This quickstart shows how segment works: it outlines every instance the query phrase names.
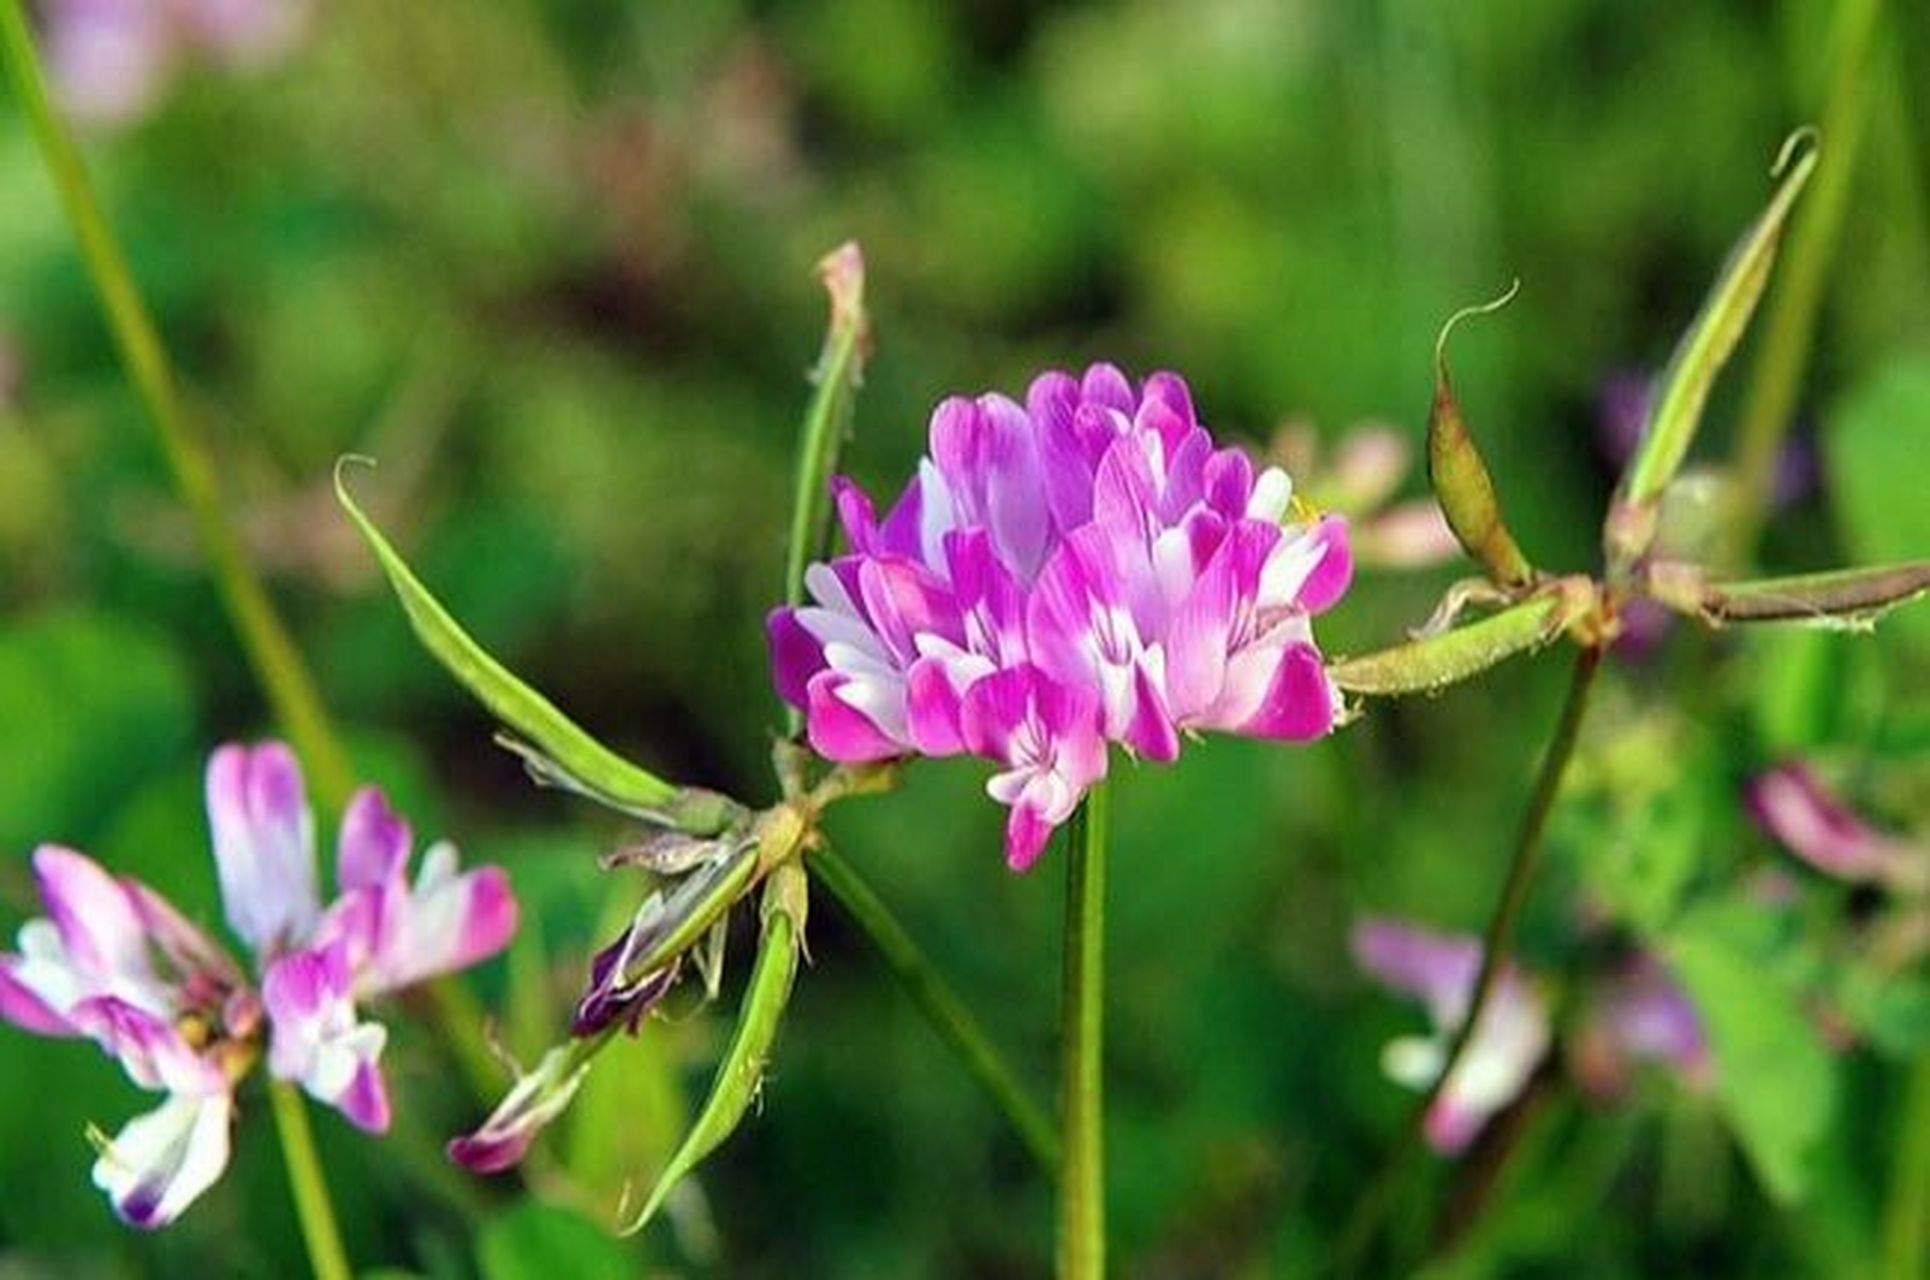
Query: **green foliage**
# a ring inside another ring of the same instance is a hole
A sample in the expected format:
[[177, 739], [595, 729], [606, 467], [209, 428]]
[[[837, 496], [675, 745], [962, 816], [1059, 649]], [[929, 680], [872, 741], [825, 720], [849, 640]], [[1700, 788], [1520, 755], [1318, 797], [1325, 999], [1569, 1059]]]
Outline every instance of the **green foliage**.
[[18, 620], [0, 633], [0, 723], [8, 728], [0, 743], [0, 849], [21, 853], [41, 839], [85, 842], [105, 816], [101, 797], [124, 794], [174, 760], [189, 745], [195, 730], [194, 693], [186, 667], [165, 635], [134, 621], [88, 612], [50, 612]]
[[[1835, 518], [1848, 548], [1858, 561], [1878, 563], [1920, 555], [1930, 543], [1930, 502], [1925, 502], [1922, 481], [1925, 456], [1930, 456], [1930, 359], [1912, 354], [1893, 358], [1851, 387], [1832, 408], [1825, 440]], [[1896, 625], [1921, 651], [1930, 646], [1930, 616], [1920, 609], [1902, 613]]]
[[1679, 919], [1664, 944], [1664, 954], [1694, 1001], [1708, 1035], [1715, 1066], [1715, 1097], [1767, 1193], [1778, 1203], [1791, 1204], [1808, 1195], [1813, 1184], [1815, 1151], [1830, 1126], [1837, 1099], [1836, 1070], [1779, 962], [1777, 943], [1760, 911], [1739, 903], [1702, 908]]
[[561, 1275], [588, 1280], [624, 1280], [637, 1274], [636, 1260], [602, 1226], [566, 1209], [530, 1200], [491, 1219], [477, 1240], [477, 1263], [482, 1280], [550, 1280]]

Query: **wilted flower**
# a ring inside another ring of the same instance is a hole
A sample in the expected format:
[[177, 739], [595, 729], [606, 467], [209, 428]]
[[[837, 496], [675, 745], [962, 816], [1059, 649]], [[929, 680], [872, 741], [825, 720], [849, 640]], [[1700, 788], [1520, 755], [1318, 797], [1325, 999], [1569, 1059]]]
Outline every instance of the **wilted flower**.
[[[1389, 987], [1424, 1002], [1433, 1028], [1429, 1035], [1400, 1037], [1386, 1045], [1382, 1067], [1393, 1080], [1419, 1092], [1431, 1088], [1443, 1069], [1451, 1042], [1466, 1018], [1482, 962], [1482, 949], [1477, 939], [1436, 933], [1374, 918], [1357, 923], [1351, 938], [1357, 963]], [[1476, 1137], [1489, 1118], [1510, 1104], [1521, 1093], [1550, 1048], [1551, 1032], [1546, 1003], [1527, 977], [1510, 963], [1500, 973], [1472, 1037], [1453, 1074], [1432, 1105], [1425, 1120], [1427, 1141], [1440, 1152], [1460, 1152]]]
[[1791, 762], [1780, 765], [1756, 777], [1747, 788], [1746, 805], [1757, 824], [1792, 853], [1822, 873], [1848, 882], [1878, 884], [1893, 888], [1921, 890], [1930, 879], [1930, 851], [1873, 829], [1827, 790], [1806, 765]]
[[93, 1176], [126, 1221], [145, 1228], [166, 1225], [217, 1178], [227, 1162], [234, 1089], [266, 1045], [270, 1074], [294, 1082], [368, 1131], [386, 1130], [391, 1112], [378, 1060], [387, 1035], [382, 1025], [360, 1020], [357, 1002], [475, 963], [504, 947], [516, 928], [517, 908], [502, 871], [491, 867], [459, 874], [453, 845], [432, 845], [413, 884], [406, 878], [412, 833], [374, 787], [358, 791], [344, 814], [338, 841], [338, 897], [324, 907], [317, 890], [314, 825], [297, 762], [285, 745], [254, 747], [224, 746], [211, 755], [205, 794], [228, 925], [254, 954], [259, 991], [226, 952], [150, 888], [63, 847], [42, 845], [32, 859], [47, 916], [21, 928], [17, 952], [0, 955], [0, 1016], [36, 1034], [91, 1037], [142, 1088], [167, 1093], [167, 1101], [103, 1143]]
[[152, 106], [184, 59], [197, 53], [234, 66], [259, 65], [284, 53], [297, 39], [307, 19], [307, 0], [50, 0], [43, 8], [49, 70], [60, 100], [77, 118], [110, 125], [136, 119]]
[[775, 681], [782, 696], [805, 712], [812, 747], [840, 763], [973, 752], [1004, 765], [989, 790], [1012, 809], [1007, 835], [1008, 862], [1023, 870], [1105, 770], [1108, 740], [1155, 761], [1176, 759], [1182, 732], [1212, 730], [1290, 740], [1314, 739], [1331, 729], [1340, 703], [1311, 636], [1310, 618], [1335, 602], [1352, 578], [1344, 521], [1290, 519], [1291, 483], [1283, 470], [1256, 470], [1240, 449], [1218, 449], [1196, 419], [1186, 383], [1172, 374], [1152, 374], [1136, 392], [1116, 367], [1095, 364], [1080, 379], [1053, 371], [1033, 382], [1024, 406], [997, 394], [945, 400], [932, 415], [929, 456], [884, 520], [854, 483], [837, 481], [837, 506], [852, 552], [806, 573], [812, 604], [775, 610], [769, 621]]

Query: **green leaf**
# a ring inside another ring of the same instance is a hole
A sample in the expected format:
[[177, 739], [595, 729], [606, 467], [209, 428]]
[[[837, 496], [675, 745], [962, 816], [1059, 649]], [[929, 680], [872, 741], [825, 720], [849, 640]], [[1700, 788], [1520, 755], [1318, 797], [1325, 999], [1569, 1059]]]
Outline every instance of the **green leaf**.
[[508, 670], [471, 638], [425, 587], [347, 490], [346, 459], [336, 468], [335, 489], [338, 500], [374, 552], [420, 641], [451, 675], [534, 750], [522, 752], [541, 780], [573, 788], [605, 803], [667, 825], [692, 830], [710, 830], [723, 824], [729, 808], [710, 793], [680, 790], [610, 750], [579, 727], [543, 695]]
[[1707, 1033], [1715, 1065], [1715, 1098], [1769, 1197], [1786, 1206], [1800, 1201], [1809, 1190], [1813, 1153], [1830, 1126], [1836, 1094], [1835, 1064], [1794, 994], [1779, 978], [1774, 945], [1756, 924], [1761, 911], [1707, 907], [1682, 917], [1663, 946], [1667, 960], [1693, 1001]]
[[1505, 522], [1489, 471], [1466, 426], [1452, 386], [1445, 346], [1455, 326], [1466, 317], [1488, 314], [1508, 304], [1518, 289], [1518, 282], [1501, 297], [1489, 303], [1457, 311], [1442, 327], [1435, 348], [1435, 387], [1427, 434], [1428, 474], [1439, 504], [1458, 541], [1494, 582], [1508, 588], [1521, 587], [1533, 580], [1534, 571]]
[[554, 1280], [565, 1276], [573, 1280], [625, 1280], [638, 1274], [639, 1266], [631, 1251], [602, 1227], [576, 1213], [557, 1206], [530, 1200], [514, 1207], [487, 1224], [478, 1241], [478, 1267], [482, 1280]]
[[800, 437], [793, 514], [788, 541], [785, 580], [786, 601], [794, 605], [802, 602], [807, 564], [827, 551], [831, 517], [830, 481], [849, 426], [870, 340], [869, 326], [864, 304], [864, 260], [858, 244], [849, 241], [821, 259], [817, 270], [831, 300], [831, 314], [822, 351], [812, 377], [817, 387], [808, 407]]
[[1646, 552], [1653, 537], [1659, 499], [1682, 465], [1699, 426], [1712, 385], [1739, 342], [1766, 287], [1785, 225], [1795, 201], [1814, 171], [1818, 155], [1812, 131], [1804, 131], [1787, 141], [1774, 170], [1782, 178], [1768, 205], [1736, 243], [1701, 308], [1680, 341], [1659, 380], [1637, 450], [1621, 482], [1604, 536], [1611, 563], [1626, 568]]
[[659, 1176], [642, 1208], [626, 1227], [626, 1233], [641, 1230], [655, 1216], [677, 1184], [734, 1132], [759, 1092], [792, 987], [801, 948], [808, 889], [804, 871], [793, 861], [773, 870], [765, 888], [763, 930], [758, 953], [731, 1040], [718, 1067], [710, 1091], [690, 1131]]
[[[1848, 550], [1855, 559], [1868, 562], [1906, 560], [1930, 555], [1930, 501], [1924, 500], [1924, 460], [1930, 456], [1930, 356], [1915, 354], [1892, 361], [1858, 384], [1828, 412], [1823, 437], [1832, 510]], [[1897, 629], [1919, 644], [1930, 644], [1930, 615], [1916, 611], [1899, 619]]]
[[1538, 649], [1553, 641], [1588, 605], [1587, 583], [1577, 583], [1509, 607], [1477, 622], [1436, 635], [1355, 658], [1343, 659], [1329, 666], [1329, 675], [1342, 690], [1376, 696], [1393, 696], [1434, 692], [1488, 669], [1513, 656]]

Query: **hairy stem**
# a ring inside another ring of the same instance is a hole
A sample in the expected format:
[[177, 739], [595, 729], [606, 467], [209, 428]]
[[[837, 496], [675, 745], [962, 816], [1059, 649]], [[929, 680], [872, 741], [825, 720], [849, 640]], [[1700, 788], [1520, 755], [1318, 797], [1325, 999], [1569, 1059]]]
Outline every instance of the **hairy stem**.
[[316, 1280], [349, 1280], [352, 1276], [312, 1134], [305, 1101], [292, 1083], [271, 1079], [268, 1088], [295, 1205], [308, 1255]]
[[1387, 1214], [1411, 1164], [1423, 1144], [1426, 1119], [1463, 1058], [1511, 952], [1514, 932], [1539, 862], [1546, 823], [1575, 748], [1603, 651], [1597, 646], [1579, 649], [1555, 733], [1546, 751], [1518, 835], [1502, 892], [1484, 934], [1481, 965], [1466, 1015], [1451, 1042], [1439, 1075], [1414, 1109], [1401, 1136], [1360, 1199], [1340, 1237], [1335, 1254], [1336, 1265], [1344, 1275], [1357, 1271]]
[[1006, 1118], [1030, 1155], [1049, 1176], [1056, 1176], [1060, 1144], [1048, 1116], [1018, 1083], [980, 1023], [858, 871], [831, 847], [823, 846], [810, 853], [809, 864], [820, 881], [877, 952], [941, 1039], [957, 1054], [969, 1074]]
[[1069, 827], [1067, 908], [1065, 925], [1062, 1012], [1062, 1137], [1058, 1269], [1061, 1280], [1100, 1280], [1105, 1270], [1105, 1225], [1103, 1115], [1104, 905], [1108, 825], [1106, 783], [1095, 784]]
[[1869, 110], [1869, 61], [1882, 0], [1846, 0], [1835, 10], [1830, 81], [1824, 108], [1818, 169], [1809, 205], [1794, 216], [1789, 248], [1769, 308], [1738, 425], [1734, 460], [1739, 485], [1727, 559], [1738, 566], [1749, 559], [1767, 516], [1783, 444], [1795, 414], [1801, 384], [1809, 362], [1818, 315], [1848, 209], [1851, 184]]

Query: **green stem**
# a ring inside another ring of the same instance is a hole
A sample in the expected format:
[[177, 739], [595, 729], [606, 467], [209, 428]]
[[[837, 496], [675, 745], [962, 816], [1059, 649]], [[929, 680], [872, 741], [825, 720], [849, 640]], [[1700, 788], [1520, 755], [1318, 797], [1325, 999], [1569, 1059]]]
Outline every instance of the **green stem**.
[[1049, 1118], [1018, 1083], [975, 1016], [939, 974], [887, 906], [851, 864], [826, 845], [809, 854], [809, 864], [819, 880], [874, 947], [903, 988], [943, 1040], [958, 1055], [970, 1075], [1005, 1116], [1033, 1159], [1051, 1176], [1056, 1175], [1060, 1143]]
[[1896, 1147], [1883, 1223], [1883, 1276], [1888, 1280], [1913, 1280], [1924, 1275], [1930, 1262], [1930, 1171], [1930, 1056], [1920, 1057], [1909, 1073], [1901, 1120], [1896, 1129]]
[[1439, 1075], [1411, 1113], [1409, 1122], [1343, 1229], [1335, 1253], [1337, 1267], [1344, 1275], [1357, 1271], [1423, 1143], [1427, 1117], [1464, 1057], [1512, 950], [1513, 935], [1538, 865], [1546, 823], [1574, 751], [1603, 652], [1598, 646], [1579, 649], [1556, 731], [1543, 757], [1536, 783], [1521, 823], [1503, 890], [1484, 934], [1481, 965], [1466, 1013], [1452, 1040]]
[[72, 137], [50, 101], [21, 0], [0, 0], [0, 53], [58, 191], [123, 363], [157, 434], [167, 464], [210, 561], [215, 583], [249, 660], [281, 726], [308, 767], [319, 793], [333, 806], [347, 801], [355, 777], [313, 682], [223, 506], [212, 457], [185, 418], [169, 362]]
[[1062, 1113], [1063, 1153], [1061, 1162], [1058, 1273], [1062, 1280], [1100, 1280], [1105, 1271], [1105, 1234], [1103, 1117], [1104, 908], [1107, 832], [1106, 783], [1095, 784], [1068, 828], [1068, 881], [1062, 997]]
[[[319, 790], [332, 806], [346, 802], [355, 777], [307, 670], [222, 506], [212, 457], [191, 430], [180, 403], [167, 357], [71, 136], [50, 101], [32, 33], [20, 0], [0, 0], [0, 55], [54, 181], [123, 362], [156, 431], [167, 464], [209, 557], [216, 585], [254, 671], [288, 737], [307, 764]], [[345, 1280], [350, 1274], [300, 1096], [285, 1084], [271, 1081], [270, 1092], [312, 1267], [322, 1280]]]
[[1818, 167], [1808, 205], [1795, 216], [1789, 247], [1767, 315], [1738, 426], [1734, 458], [1738, 489], [1728, 560], [1738, 567], [1749, 559], [1767, 516], [1782, 447], [1791, 425], [1813, 345], [1814, 334], [1826, 284], [1848, 210], [1853, 176], [1869, 110], [1868, 64], [1883, 0], [1847, 0], [1836, 9], [1832, 40], [1832, 74], [1824, 108]]
[[308, 1254], [316, 1280], [349, 1280], [352, 1276], [315, 1146], [304, 1099], [292, 1084], [278, 1080], [270, 1080], [268, 1090], [282, 1146], [291, 1189]]

